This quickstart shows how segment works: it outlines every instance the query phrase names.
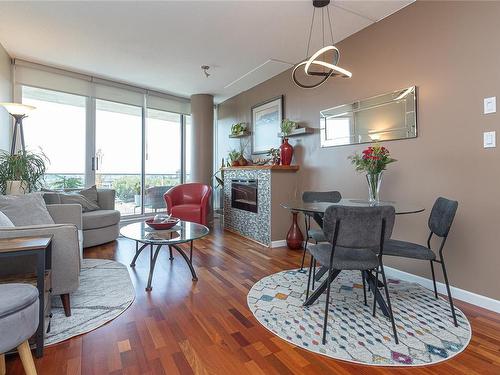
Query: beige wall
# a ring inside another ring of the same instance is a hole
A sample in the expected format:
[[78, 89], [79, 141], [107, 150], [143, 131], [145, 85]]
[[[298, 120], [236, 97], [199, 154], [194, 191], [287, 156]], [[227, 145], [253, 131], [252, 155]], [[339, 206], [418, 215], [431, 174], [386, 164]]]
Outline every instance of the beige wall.
[[[4, 49], [0, 43], [0, 102], [12, 102], [12, 81], [11, 72], [10, 57]], [[6, 111], [2, 108], [0, 108], [0, 150], [8, 150], [10, 146], [10, 126], [11, 122], [10, 117]]]
[[[351, 80], [333, 79], [318, 89], [305, 90], [295, 87], [287, 71], [219, 105], [218, 137], [222, 152], [229, 147], [227, 143], [228, 128], [233, 121], [250, 121], [250, 106], [281, 94], [285, 94], [285, 116], [315, 128], [319, 127], [319, 110], [413, 85], [418, 86], [418, 139], [387, 142], [387, 146], [398, 161], [390, 166], [383, 178], [382, 199], [420, 203], [427, 209], [424, 213], [398, 217], [394, 237], [424, 243], [427, 235], [426, 223], [433, 201], [440, 195], [459, 200], [459, 210], [445, 250], [451, 282], [454, 286], [500, 300], [498, 276], [500, 266], [500, 150], [482, 148], [482, 132], [488, 130], [500, 130], [500, 114], [482, 115], [483, 97], [500, 96], [500, 50], [498, 39], [500, 32], [500, 2], [418, 2], [340, 42], [341, 65], [354, 73]], [[337, 189], [348, 197], [367, 197], [366, 183], [363, 176], [355, 173], [346, 157], [365, 146], [347, 146], [321, 149], [318, 132], [296, 141], [297, 161], [301, 166], [299, 173], [299, 191]], [[431, 277], [428, 262], [387, 259], [388, 265], [426, 277]]]

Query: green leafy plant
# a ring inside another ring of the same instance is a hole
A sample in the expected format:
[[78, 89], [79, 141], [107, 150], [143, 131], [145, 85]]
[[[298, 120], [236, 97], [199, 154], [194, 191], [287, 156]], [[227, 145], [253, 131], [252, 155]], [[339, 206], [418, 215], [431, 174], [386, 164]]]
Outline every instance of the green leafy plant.
[[46, 168], [47, 157], [42, 153], [36, 153], [28, 151], [20, 151], [12, 156], [10, 153], [4, 152], [0, 152], [0, 189], [4, 195], [7, 187], [7, 181], [21, 181], [25, 184], [26, 191], [30, 192], [38, 190], [41, 188]]
[[52, 188], [57, 189], [72, 189], [79, 188], [83, 187], [83, 182], [82, 178], [78, 177], [57, 176], [58, 180], [54, 182], [51, 186]]
[[298, 127], [298, 123], [294, 121], [292, 121], [288, 119], [284, 119], [281, 124], [281, 132], [284, 137], [288, 136], [289, 135]]
[[280, 157], [280, 149], [276, 148], [272, 148], [268, 151], [267, 155], [271, 157], [271, 160], [273, 164], [275, 164], [279, 163]]
[[241, 151], [238, 151], [233, 149], [229, 152], [228, 157], [231, 162], [235, 162], [239, 160], [240, 159], [242, 155]]
[[247, 124], [243, 122], [239, 123], [237, 123], [232, 125], [231, 128], [231, 135], [236, 136], [241, 135], [246, 132], [247, 128]]
[[357, 172], [364, 172], [370, 174], [377, 174], [381, 172], [386, 169], [387, 165], [391, 163], [397, 161], [391, 157], [388, 149], [384, 147], [377, 144], [374, 145], [367, 148], [368, 149], [363, 150], [361, 155], [357, 154], [357, 153], [349, 157]]

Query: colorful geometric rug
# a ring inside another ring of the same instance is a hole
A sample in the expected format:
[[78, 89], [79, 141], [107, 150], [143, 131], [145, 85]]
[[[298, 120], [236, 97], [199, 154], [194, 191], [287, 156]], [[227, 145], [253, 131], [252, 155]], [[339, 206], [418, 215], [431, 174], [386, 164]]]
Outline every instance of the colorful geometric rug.
[[314, 304], [307, 308], [303, 307], [307, 282], [307, 274], [292, 269], [271, 275], [260, 280], [252, 288], [247, 297], [248, 306], [258, 321], [269, 330], [283, 339], [304, 349], [337, 359], [368, 365], [389, 366], [415, 366], [433, 364], [444, 361], [456, 355], [465, 349], [471, 338], [471, 329], [468, 320], [460, 310], [456, 309], [458, 327], [454, 327], [448, 302], [443, 299], [435, 299], [433, 292], [419, 285], [398, 280], [388, 279], [388, 285], [396, 323], [399, 341], [397, 346], [394, 341], [390, 320], [384, 316], [377, 306], [376, 318], [372, 316], [373, 294], [367, 291], [368, 306], [364, 305], [361, 275], [360, 271], [343, 271], [332, 284], [328, 323], [327, 343], [322, 345], [322, 333], [325, 303], [325, 292]]

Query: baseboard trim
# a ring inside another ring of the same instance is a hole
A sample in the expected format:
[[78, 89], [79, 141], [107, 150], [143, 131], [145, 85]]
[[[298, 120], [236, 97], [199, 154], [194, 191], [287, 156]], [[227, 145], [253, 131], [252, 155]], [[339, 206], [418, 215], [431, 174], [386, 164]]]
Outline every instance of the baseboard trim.
[[[453, 298], [478, 306], [497, 313], [500, 313], [500, 301], [495, 299], [458, 288], [450, 285], [452, 296]], [[433, 290], [433, 285], [432, 280], [387, 266], [384, 267], [387, 276], [397, 278], [402, 280], [416, 283], [428, 289]], [[447, 295], [445, 283], [437, 282], [437, 289], [439, 293]]]
[[287, 246], [286, 241], [287, 240], [276, 240], [271, 242], [271, 248], [283, 247]]

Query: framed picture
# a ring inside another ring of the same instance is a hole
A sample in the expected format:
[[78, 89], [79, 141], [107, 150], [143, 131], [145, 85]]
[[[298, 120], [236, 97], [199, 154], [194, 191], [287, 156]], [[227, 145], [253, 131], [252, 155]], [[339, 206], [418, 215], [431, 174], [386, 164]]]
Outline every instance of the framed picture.
[[251, 108], [252, 128], [252, 154], [260, 154], [267, 153], [271, 148], [275, 148], [279, 146], [279, 140], [278, 135], [283, 117], [283, 96], [279, 96], [257, 105]]

